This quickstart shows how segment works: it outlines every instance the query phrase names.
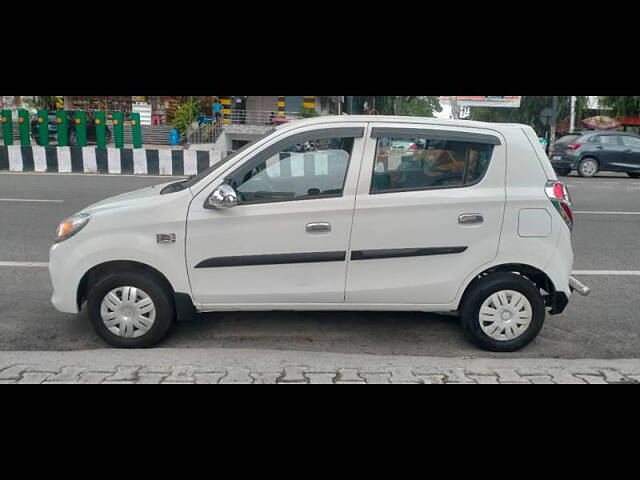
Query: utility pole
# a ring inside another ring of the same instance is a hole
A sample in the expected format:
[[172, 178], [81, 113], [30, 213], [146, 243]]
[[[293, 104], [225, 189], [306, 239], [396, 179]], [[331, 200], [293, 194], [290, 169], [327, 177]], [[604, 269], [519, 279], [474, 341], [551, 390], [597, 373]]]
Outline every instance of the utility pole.
[[558, 98], [557, 96], [553, 96], [552, 107], [552, 109], [554, 113], [551, 119], [551, 126], [550, 131], [549, 146], [551, 143], [555, 138], [557, 121], [558, 109]]
[[451, 110], [452, 118], [457, 120], [458, 119], [459, 119], [460, 114], [459, 107], [456, 96], [450, 96], [449, 99]]
[[575, 115], [576, 97], [572, 95], [571, 99], [571, 103], [570, 122], [570, 133], [573, 133], [575, 129]]

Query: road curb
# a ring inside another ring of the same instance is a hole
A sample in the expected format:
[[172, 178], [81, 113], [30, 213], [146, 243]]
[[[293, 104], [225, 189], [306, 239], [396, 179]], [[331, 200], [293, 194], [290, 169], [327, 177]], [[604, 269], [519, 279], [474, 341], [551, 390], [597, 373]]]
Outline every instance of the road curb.
[[221, 151], [205, 150], [130, 149], [83, 147], [4, 146], [0, 146], [0, 171], [56, 173], [88, 173], [183, 176], [195, 175], [221, 160]]
[[117, 382], [140, 383], [440, 383], [584, 384], [611, 384], [640, 383], [640, 359], [471, 358], [376, 355], [292, 351], [240, 349], [186, 349], [160, 348], [143, 350], [124, 350], [108, 349], [61, 352], [0, 352], [0, 383], [113, 383]]

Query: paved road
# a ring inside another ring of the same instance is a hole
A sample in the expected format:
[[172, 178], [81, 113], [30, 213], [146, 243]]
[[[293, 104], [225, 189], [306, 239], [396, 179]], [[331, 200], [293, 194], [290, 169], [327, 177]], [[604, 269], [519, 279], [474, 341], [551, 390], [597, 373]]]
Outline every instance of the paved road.
[[[390, 355], [566, 358], [638, 358], [640, 354], [640, 276], [589, 275], [579, 277], [594, 289], [590, 297], [574, 296], [563, 316], [549, 317], [538, 339], [526, 348], [514, 354], [494, 354], [480, 351], [466, 340], [455, 318], [449, 316], [419, 313], [378, 312], [374, 313], [314, 312], [220, 313], [203, 315], [195, 321], [176, 325], [172, 336], [163, 343], [161, 347], [186, 348], [243, 348]], [[53, 232], [59, 220], [94, 202], [115, 194], [170, 180], [165, 178], [44, 174], [0, 174], [0, 262], [46, 262]], [[84, 315], [75, 316], [59, 313], [49, 303], [51, 289], [47, 270], [43, 268], [0, 266], [0, 350], [75, 350], [104, 348], [104, 343], [95, 336]], [[640, 257], [637, 253], [640, 235], [640, 215], [577, 213], [574, 240], [576, 270], [640, 270]], [[640, 212], [640, 181], [623, 176], [610, 175], [592, 179], [584, 179], [572, 176], [566, 178], [577, 212]], [[15, 202], [8, 199], [48, 200], [44, 202]]]

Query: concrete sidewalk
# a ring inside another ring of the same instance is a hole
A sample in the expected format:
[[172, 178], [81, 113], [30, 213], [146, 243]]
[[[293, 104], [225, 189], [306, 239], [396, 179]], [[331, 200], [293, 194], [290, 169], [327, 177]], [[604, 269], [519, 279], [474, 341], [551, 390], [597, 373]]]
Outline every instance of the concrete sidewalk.
[[356, 383], [449, 383], [488, 384], [503, 383], [526, 384], [612, 384], [640, 383], [640, 359], [599, 360], [593, 359], [568, 360], [558, 359], [433, 357], [320, 353], [311, 352], [249, 349], [187, 349], [160, 349], [128, 350], [107, 349], [63, 352], [0, 352], [0, 383], [78, 383], [82, 384], [105, 383]]

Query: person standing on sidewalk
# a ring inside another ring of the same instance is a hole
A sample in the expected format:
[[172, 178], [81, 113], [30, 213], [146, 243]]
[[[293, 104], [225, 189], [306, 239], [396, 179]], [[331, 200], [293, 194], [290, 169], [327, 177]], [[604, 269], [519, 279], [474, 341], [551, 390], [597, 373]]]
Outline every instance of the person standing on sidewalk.
[[222, 105], [219, 100], [220, 99], [216, 99], [213, 106], [213, 110], [214, 118], [216, 125], [220, 125], [222, 118]]

